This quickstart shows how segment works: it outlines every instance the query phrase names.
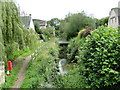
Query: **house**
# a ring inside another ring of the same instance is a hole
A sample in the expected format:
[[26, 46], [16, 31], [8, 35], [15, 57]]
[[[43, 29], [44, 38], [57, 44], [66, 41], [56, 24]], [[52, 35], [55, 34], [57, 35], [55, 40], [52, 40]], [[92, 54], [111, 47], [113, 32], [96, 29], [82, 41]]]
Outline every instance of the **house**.
[[31, 15], [30, 13], [29, 16], [21, 16], [22, 23], [23, 27], [28, 28], [26, 29], [31, 29], [35, 30], [33, 22]]
[[48, 22], [44, 20], [34, 19], [33, 20], [34, 25], [35, 23], [39, 23], [41, 29], [42, 28], [50, 27], [50, 25], [46, 23]]
[[108, 27], [118, 28], [116, 27], [120, 26], [120, 0], [118, 3], [118, 7], [116, 8], [112, 8], [109, 14], [108, 25]]

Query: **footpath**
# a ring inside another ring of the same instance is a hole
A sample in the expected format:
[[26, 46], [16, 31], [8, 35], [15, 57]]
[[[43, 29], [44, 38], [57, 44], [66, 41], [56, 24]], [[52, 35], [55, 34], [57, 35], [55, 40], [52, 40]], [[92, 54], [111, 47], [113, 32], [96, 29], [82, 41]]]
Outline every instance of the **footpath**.
[[17, 76], [18, 80], [16, 81], [15, 82], [12, 88], [20, 88], [20, 85], [21, 87], [23, 80], [24, 82], [25, 76], [25, 75], [29, 61], [31, 60], [31, 55], [29, 56], [27, 56], [24, 61], [22, 65], [22, 67], [20, 71]]

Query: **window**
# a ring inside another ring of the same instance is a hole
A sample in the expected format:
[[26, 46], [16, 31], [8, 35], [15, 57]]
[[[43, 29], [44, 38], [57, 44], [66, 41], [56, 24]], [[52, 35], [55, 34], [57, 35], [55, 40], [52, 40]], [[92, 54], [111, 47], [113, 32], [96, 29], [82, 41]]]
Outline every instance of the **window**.
[[115, 16], [110, 18], [112, 23], [115, 23], [116, 21], [116, 17]]

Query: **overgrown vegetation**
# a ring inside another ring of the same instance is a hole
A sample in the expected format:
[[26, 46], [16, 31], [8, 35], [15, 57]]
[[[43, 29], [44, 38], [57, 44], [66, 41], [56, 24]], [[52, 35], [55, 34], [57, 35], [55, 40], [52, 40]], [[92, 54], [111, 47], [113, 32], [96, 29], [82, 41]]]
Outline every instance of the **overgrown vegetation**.
[[66, 38], [68, 40], [74, 37], [76, 37], [79, 31], [87, 27], [93, 27], [94, 29], [95, 25], [95, 20], [92, 18], [88, 16], [83, 12], [75, 14], [69, 14], [66, 18], [66, 19], [61, 21], [60, 28], [61, 34], [62, 32], [62, 37]]
[[104, 25], [108, 25], [108, 21], [109, 17], [104, 17], [106, 18], [99, 19], [95, 19], [96, 21], [96, 28], [98, 28], [100, 26]]
[[[120, 36], [119, 32], [120, 28], [116, 29], [109, 28], [104, 25], [107, 24], [108, 18], [108, 17], [98, 20], [88, 16], [83, 12], [75, 14], [68, 14], [68, 15], [64, 20], [60, 20], [56, 18], [50, 20], [48, 23], [55, 28], [50, 27], [44, 28], [40, 28], [39, 24], [37, 22], [35, 25], [36, 32], [38, 33], [40, 38], [48, 42], [45, 44], [46, 43], [37, 44], [38, 36], [33, 30], [29, 30], [22, 27], [21, 18], [20, 20], [19, 12], [14, 2], [2, 2], [0, 1], [0, 15], [0, 60], [5, 60], [3, 61], [7, 62], [7, 60], [13, 60], [18, 56], [20, 55], [25, 56], [29, 55], [34, 52], [36, 48], [40, 45], [44, 45], [32, 55], [32, 59], [29, 64], [27, 71], [25, 80], [22, 85], [21, 88], [103, 88], [113, 86], [120, 83], [120, 75], [119, 77], [120, 71]], [[21, 66], [22, 60], [25, 58], [23, 58], [18, 65], [11, 73], [12, 75], [8, 78], [6, 75], [6, 83], [2, 86], [5, 87], [9, 88], [14, 84], [12, 83], [16, 80], [16, 76]], [[58, 63], [60, 59], [59, 58], [58, 54], [61, 54], [60, 58], [66, 58], [68, 62], [69, 63], [65, 66], [68, 70], [66, 74], [62, 75], [59, 72], [58, 67], [59, 67]], [[66, 47], [59, 48], [58, 45], [57, 39], [53, 38], [55, 35], [63, 38], [69, 40], [69, 44], [66, 50]], [[63, 56], [66, 55], [68, 56]]]
[[89, 33], [95, 29], [93, 28], [86, 28], [88, 29], [84, 29], [79, 32], [77, 37], [74, 38], [70, 40], [69, 44], [67, 48], [67, 60], [71, 62], [77, 62], [77, 60], [76, 56], [79, 56], [80, 55], [79, 51], [79, 47], [81, 47], [84, 43], [85, 37], [86, 37], [91, 34]]
[[120, 81], [119, 76], [120, 70], [119, 72], [120, 64], [119, 66], [120, 58], [120, 49], [119, 38], [118, 30], [116, 29], [115, 29], [104, 27], [103, 26], [99, 28], [98, 29], [91, 32], [91, 35], [87, 36], [85, 41], [82, 47], [80, 47], [80, 57], [79, 61], [84, 65], [84, 69], [82, 71], [81, 69], [81, 74], [85, 76], [87, 81], [89, 85], [89, 87], [98, 87], [98, 88], [106, 86], [111, 86], [119, 82]]
[[40, 21], [38, 19], [38, 22], [35, 18], [34, 23], [36, 32], [39, 34], [39, 38], [45, 41], [51, 40], [49, 39], [52, 38], [55, 36], [55, 29], [52, 27], [44, 27], [40, 26]]
[[4, 84], [0, 87], [5, 88], [12, 88], [12, 87], [14, 83], [17, 79], [17, 75], [19, 72], [21, 68], [22, 64], [25, 59], [25, 57], [19, 57], [21, 58], [17, 59], [17, 63], [18, 62], [16, 66], [15, 64], [15, 68], [14, 66], [12, 71], [10, 71], [10, 74], [12, 75], [8, 76], [6, 74], [6, 80], [5, 84]]
[[56, 77], [57, 73], [57, 69], [56, 67], [57, 61], [56, 61], [58, 57], [58, 43], [57, 45], [55, 39], [53, 39], [51, 40], [39, 49], [34, 55], [31, 61], [30, 61], [26, 76], [25, 80], [22, 86], [22, 88], [42, 88], [53, 87], [54, 83], [55, 85], [54, 81]]
[[55, 36], [55, 32], [54, 28], [50, 27], [46, 27], [48, 28], [41, 28], [41, 36], [43, 39], [43, 40], [47, 41], [54, 37]]
[[81, 35], [84, 35], [85, 31], [86, 33], [85, 29], [80, 32], [78, 36], [74, 39], [72, 39], [70, 45], [69, 43], [68, 50], [71, 52], [68, 52], [68, 60], [73, 61], [73, 60], [77, 62], [74, 63], [77, 63], [79, 66], [79, 70], [81, 70], [76, 73], [78, 73], [84, 77], [85, 84], [87, 81], [87, 83], [84, 88], [103, 88], [113, 86], [116, 84], [118, 84], [120, 81], [119, 73], [120, 73], [119, 69], [120, 67], [119, 68], [120, 57], [119, 59], [120, 53], [120, 47], [119, 40], [120, 34], [118, 33], [118, 29], [114, 29], [103, 26], [102, 26], [97, 29], [93, 31], [91, 31], [89, 35], [86, 37], [81, 37]]
[[77, 65], [72, 65], [72, 64], [65, 67], [68, 67], [70, 71], [65, 75], [63, 75], [59, 74], [58, 69], [58, 61], [59, 63], [58, 55], [59, 51], [58, 53], [58, 45], [55, 40], [50, 40], [50, 42], [46, 43], [47, 44], [43, 46], [40, 48], [41, 49], [37, 51], [33, 57], [32, 61], [29, 64], [28, 70], [27, 71], [25, 80], [21, 88], [81, 88], [86, 87], [84, 86], [88, 83], [86, 83], [83, 76], [81, 75], [79, 75], [79, 66]]
[[[0, 13], [1, 11], [0, 16], [0, 61], [2, 60], [4, 61], [6, 66], [5, 65], [5, 70], [7, 70], [7, 62], [8, 60], [12, 61], [16, 59], [18, 56], [22, 55], [24, 57], [33, 53], [35, 50], [36, 49], [41, 45], [39, 44], [38, 43], [38, 37], [37, 33], [33, 30], [29, 30], [25, 28], [23, 28], [19, 14], [19, 12], [15, 3], [11, 0], [7, 1], [7, 0], [3, 2], [3, 1], [0, 0]], [[21, 60], [19, 60], [19, 64], [14, 68], [13, 69], [11, 72], [11, 76], [6, 76], [6, 80], [5, 84], [2, 85], [3, 88], [11, 88], [14, 83], [15, 80], [17, 80], [17, 77], [16, 77], [21, 67], [22, 63], [24, 59], [25, 58], [21, 58]]]
[[36, 33], [32, 30], [28, 30], [22, 27], [21, 18], [20, 20], [19, 12], [14, 2], [10, 1], [7, 1], [7, 0], [3, 2], [0, 2], [1, 6], [0, 8], [1, 12], [0, 18], [1, 16], [0, 29], [0, 47], [3, 47], [0, 50], [3, 50], [1, 51], [1, 55], [2, 55], [0, 60], [4, 60], [3, 59], [6, 55], [8, 60], [13, 60], [22, 53], [21, 50], [27, 49], [25, 48], [31, 49], [35, 47], [33, 46], [37, 44], [38, 37]]

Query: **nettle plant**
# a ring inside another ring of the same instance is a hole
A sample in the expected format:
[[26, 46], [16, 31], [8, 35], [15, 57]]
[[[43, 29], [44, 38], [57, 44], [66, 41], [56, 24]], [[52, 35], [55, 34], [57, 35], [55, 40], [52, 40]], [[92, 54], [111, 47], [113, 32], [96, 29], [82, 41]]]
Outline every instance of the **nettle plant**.
[[84, 64], [84, 68], [85, 69], [81, 70], [81, 74], [85, 76], [89, 86], [88, 86], [89, 88], [94, 87], [98, 87], [110, 86], [115, 84], [119, 82], [120, 80], [120, 75], [119, 77], [120, 71], [120, 49], [119, 38], [120, 34], [118, 34], [118, 30], [102, 26], [97, 29], [91, 32], [91, 35], [87, 36], [85, 41], [82, 47], [80, 47], [80, 57], [79, 62], [81, 62], [83, 66]]

